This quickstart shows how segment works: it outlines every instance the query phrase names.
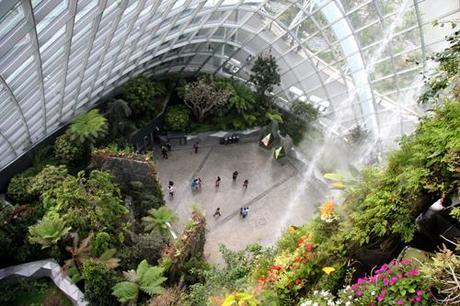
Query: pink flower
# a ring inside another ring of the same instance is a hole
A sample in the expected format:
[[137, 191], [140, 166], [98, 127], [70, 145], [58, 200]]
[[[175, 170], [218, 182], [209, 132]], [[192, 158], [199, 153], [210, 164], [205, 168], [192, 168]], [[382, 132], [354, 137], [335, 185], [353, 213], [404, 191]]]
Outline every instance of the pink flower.
[[405, 303], [401, 300], [403, 299], [400, 299], [397, 301], [397, 305], [402, 305]]
[[423, 294], [424, 293], [420, 290], [418, 290], [416, 294], [418, 295], [416, 296], [422, 296]]
[[416, 299], [417, 302], [419, 302], [423, 299], [422, 298], [421, 296], [417, 296]]
[[396, 283], [397, 280], [399, 280], [395, 277], [392, 277], [391, 280], [391, 284], [392, 286], [395, 282]]
[[358, 284], [353, 284], [352, 287], [352, 289], [357, 289], [358, 288]]
[[401, 273], [397, 275], [397, 276], [400, 280], [403, 276]]
[[412, 276], [415, 276], [419, 274], [418, 270], [416, 269], [412, 270], [408, 273]]
[[377, 299], [379, 303], [380, 302], [383, 301], [384, 297], [383, 295], [378, 295]]
[[362, 296], [363, 295], [363, 291], [359, 290], [357, 291], [356, 292], [357, 297], [358, 296]]
[[383, 282], [385, 286], [388, 286], [389, 284], [389, 280], [388, 279], [384, 279]]
[[411, 298], [408, 300], [412, 303], [415, 302], [415, 298]]
[[364, 284], [364, 279], [360, 278], [359, 278], [357, 282], [358, 285], [362, 284], [363, 282]]

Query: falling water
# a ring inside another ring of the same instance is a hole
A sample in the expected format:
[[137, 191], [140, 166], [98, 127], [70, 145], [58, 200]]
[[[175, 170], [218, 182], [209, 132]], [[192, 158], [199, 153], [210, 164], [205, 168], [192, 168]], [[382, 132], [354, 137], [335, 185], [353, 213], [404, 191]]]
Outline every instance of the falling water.
[[[317, 165], [326, 148], [327, 142], [324, 142], [317, 150], [314, 154], [311, 160], [307, 160], [301, 152], [294, 151], [296, 158], [302, 162], [306, 167], [306, 169], [297, 185], [295, 192], [291, 193], [285, 212], [279, 223], [280, 234], [290, 222], [295, 205], [306, 205], [301, 203], [301, 196], [305, 191], [306, 187], [311, 180], [314, 173], [319, 172]], [[393, 22], [387, 30], [381, 43], [368, 62], [366, 68], [366, 72], [369, 76], [373, 71], [378, 60], [388, 45], [392, 40], [396, 29], [403, 21], [403, 17], [407, 10], [410, 2], [410, 0], [404, 0], [399, 9]], [[326, 127], [324, 134], [324, 139], [329, 139], [340, 126], [345, 112], [339, 112], [337, 117], [333, 120], [333, 124]], [[376, 145], [379, 145], [380, 135], [376, 135], [379, 137], [375, 137], [374, 141], [369, 143], [364, 151], [364, 155], [369, 155]], [[356, 87], [350, 91], [348, 96], [344, 103], [348, 104], [356, 98], [357, 92]]]

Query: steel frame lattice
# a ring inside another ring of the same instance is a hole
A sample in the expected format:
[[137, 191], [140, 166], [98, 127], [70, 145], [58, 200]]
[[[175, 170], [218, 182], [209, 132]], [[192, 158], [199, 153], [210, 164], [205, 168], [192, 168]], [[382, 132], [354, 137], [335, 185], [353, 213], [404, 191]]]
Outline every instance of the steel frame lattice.
[[[308, 101], [324, 108], [321, 121], [326, 125], [332, 120], [339, 120], [339, 129], [346, 130], [358, 124], [364, 124], [382, 139], [397, 130], [396, 136], [405, 133], [418, 116], [413, 99], [406, 99], [412, 92], [419, 89], [418, 73], [426, 67], [425, 58], [444, 38], [431, 38], [431, 22], [435, 19], [457, 19], [459, 14], [459, 3], [454, 0], [446, 0], [445, 7], [435, 11], [427, 9], [434, 0], [277, 0], [1, 0], [0, 8], [0, 171], [81, 112], [90, 108], [130, 78], [142, 73], [160, 78], [170, 74], [197, 74], [201, 72], [247, 80], [253, 60], [259, 54], [269, 52], [277, 58], [282, 79], [281, 85], [276, 87], [273, 94], [281, 106], [288, 108], [291, 102], [298, 99]], [[338, 25], [345, 25], [349, 34], [338, 33]], [[410, 56], [415, 56], [420, 65], [408, 64]], [[395, 16], [403, 16], [399, 24], [393, 24]], [[351, 42], [358, 47], [352, 50], [345, 46]], [[353, 58], [362, 62], [361, 66], [353, 65]], [[357, 77], [366, 73], [366, 80]], [[369, 88], [369, 94], [364, 94], [364, 88]], [[332, 21], [334, 14], [341, 17]], [[387, 28], [392, 28], [393, 32], [387, 33]], [[229, 65], [237, 69], [228, 69]]]

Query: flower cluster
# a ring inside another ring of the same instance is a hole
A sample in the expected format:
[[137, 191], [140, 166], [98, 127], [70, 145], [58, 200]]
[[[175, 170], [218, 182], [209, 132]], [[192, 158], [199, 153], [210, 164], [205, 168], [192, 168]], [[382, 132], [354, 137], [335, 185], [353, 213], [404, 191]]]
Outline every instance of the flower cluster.
[[330, 223], [336, 220], [336, 216], [334, 207], [334, 203], [333, 200], [327, 200], [320, 209], [320, 216], [321, 220], [326, 221], [324, 222]]
[[431, 293], [428, 287], [424, 284], [417, 266], [410, 260], [402, 260], [398, 262], [394, 260], [388, 264], [384, 264], [380, 268], [376, 270], [372, 276], [364, 278], [359, 278], [356, 283], [346, 290], [352, 291], [354, 296], [367, 305], [375, 305], [379, 304], [390, 305], [411, 305], [415, 304], [422, 305], [427, 305], [431, 303]]
[[295, 292], [303, 288], [308, 283], [311, 276], [320, 272], [320, 271], [315, 262], [316, 255], [314, 251], [315, 245], [309, 241], [309, 236], [305, 235], [297, 239], [297, 248], [292, 252], [283, 252], [276, 257], [272, 266], [268, 268], [266, 274], [258, 278], [258, 287], [261, 289], [274, 289], [281, 288], [289, 292]]
[[306, 298], [303, 300], [300, 306], [340, 306], [338, 305], [349, 306], [354, 305], [353, 300], [355, 299], [351, 296], [347, 296], [345, 299], [337, 298], [331, 293], [325, 290], [320, 291], [316, 290]]

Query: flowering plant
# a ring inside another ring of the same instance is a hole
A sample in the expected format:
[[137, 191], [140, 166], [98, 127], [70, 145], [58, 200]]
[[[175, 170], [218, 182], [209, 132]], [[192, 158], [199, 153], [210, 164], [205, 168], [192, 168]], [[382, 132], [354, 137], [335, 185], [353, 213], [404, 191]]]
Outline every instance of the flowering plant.
[[375, 305], [379, 304], [386, 305], [411, 305], [415, 304], [422, 305], [428, 305], [432, 303], [431, 293], [428, 286], [424, 283], [417, 266], [410, 260], [404, 259], [398, 262], [394, 260], [388, 264], [382, 265], [372, 276], [358, 279], [358, 281], [345, 291], [351, 292], [362, 304], [369, 305]]
[[336, 216], [334, 207], [334, 203], [333, 200], [327, 200], [320, 209], [320, 216], [321, 220], [326, 221], [324, 222], [330, 223], [336, 220]]
[[320, 291], [316, 290], [306, 298], [301, 301], [300, 306], [336, 306], [341, 305], [348, 306], [355, 305], [353, 301], [354, 301], [354, 297], [349, 295], [350, 296], [345, 296], [340, 298], [336, 298], [333, 294], [326, 290], [322, 290]]

